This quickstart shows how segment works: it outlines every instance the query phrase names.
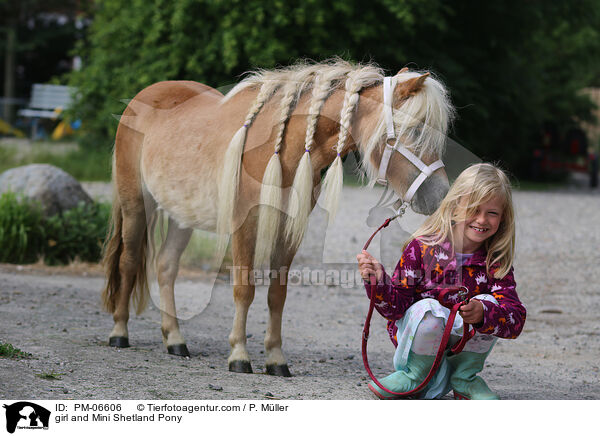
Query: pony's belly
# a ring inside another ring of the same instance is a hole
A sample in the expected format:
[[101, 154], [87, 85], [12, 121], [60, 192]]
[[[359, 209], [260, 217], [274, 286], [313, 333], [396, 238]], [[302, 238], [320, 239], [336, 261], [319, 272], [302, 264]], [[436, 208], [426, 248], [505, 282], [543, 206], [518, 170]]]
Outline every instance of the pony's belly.
[[181, 228], [194, 228], [212, 232], [216, 232], [217, 206], [217, 186], [215, 181], [206, 176], [213, 172], [204, 172], [204, 178], [201, 171], [183, 179], [181, 174], [174, 174], [170, 177], [160, 176], [157, 170], [143, 175], [146, 188], [156, 202], [158, 207], [168, 213], [170, 217], [176, 221]]

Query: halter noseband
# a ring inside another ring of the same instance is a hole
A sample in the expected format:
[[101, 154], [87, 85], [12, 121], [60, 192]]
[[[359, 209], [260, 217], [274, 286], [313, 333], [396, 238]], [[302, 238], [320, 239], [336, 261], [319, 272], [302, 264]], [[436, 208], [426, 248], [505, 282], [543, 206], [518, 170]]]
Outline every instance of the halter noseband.
[[[393, 96], [392, 77], [385, 77], [383, 83], [383, 108], [386, 127], [387, 138], [379, 168], [378, 176], [376, 182], [387, 187], [388, 183], [386, 177], [387, 168], [393, 151], [397, 151], [401, 154], [420, 170], [420, 174], [414, 181], [406, 192], [403, 198], [403, 204], [399, 210], [406, 207], [411, 201], [414, 195], [424, 181], [435, 171], [440, 168], [444, 167], [442, 160], [437, 160], [428, 166], [402, 144], [399, 137], [397, 138], [394, 130], [392, 102]], [[392, 139], [396, 139], [393, 146], [388, 143]]]

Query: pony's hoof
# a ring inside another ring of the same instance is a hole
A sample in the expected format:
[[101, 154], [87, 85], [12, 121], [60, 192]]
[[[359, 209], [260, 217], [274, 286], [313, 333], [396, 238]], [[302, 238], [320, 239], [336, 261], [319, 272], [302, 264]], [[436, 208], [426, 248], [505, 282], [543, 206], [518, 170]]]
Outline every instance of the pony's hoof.
[[116, 337], [110, 337], [109, 340], [109, 346], [120, 348], [127, 348], [131, 345], [129, 345], [128, 337], [114, 336]]
[[190, 357], [190, 354], [186, 345], [187, 344], [177, 344], [175, 345], [171, 345], [167, 347], [168, 354], [184, 357]]
[[252, 364], [248, 361], [241, 360], [237, 360], [229, 363], [229, 371], [231, 372], [244, 373], [253, 373], [251, 365]]
[[269, 364], [267, 365], [266, 366], [266, 373], [269, 375], [286, 377], [290, 377], [292, 376], [287, 365], [287, 364], [278, 365], [276, 364]]

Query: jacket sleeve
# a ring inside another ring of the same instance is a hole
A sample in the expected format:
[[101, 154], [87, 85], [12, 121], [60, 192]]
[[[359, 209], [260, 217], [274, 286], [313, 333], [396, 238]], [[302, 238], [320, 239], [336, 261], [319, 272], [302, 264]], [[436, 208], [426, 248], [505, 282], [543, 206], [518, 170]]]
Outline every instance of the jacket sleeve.
[[[391, 321], [394, 321], [401, 318], [409, 307], [414, 303], [416, 294], [415, 289], [423, 276], [422, 272], [423, 270], [420, 247], [418, 240], [413, 240], [406, 248], [399, 261], [391, 278], [384, 270], [383, 278], [377, 285], [375, 292], [375, 308], [383, 317]], [[369, 282], [365, 281], [367, 296], [371, 299], [371, 287]]]
[[513, 268], [511, 268], [508, 274], [502, 279], [492, 279], [490, 286], [490, 294], [497, 300], [497, 304], [493, 302], [485, 300], [481, 300], [484, 306], [484, 317], [482, 325], [474, 328], [480, 333], [489, 334], [502, 338], [514, 339], [521, 333], [526, 319], [526, 310], [519, 298], [516, 292], [516, 284], [514, 278]]

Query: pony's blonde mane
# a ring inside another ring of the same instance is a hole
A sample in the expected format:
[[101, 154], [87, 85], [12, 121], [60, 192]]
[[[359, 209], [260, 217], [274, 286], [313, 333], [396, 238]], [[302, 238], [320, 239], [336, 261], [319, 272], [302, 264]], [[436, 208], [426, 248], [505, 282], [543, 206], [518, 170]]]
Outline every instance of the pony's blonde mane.
[[[278, 235], [282, 199], [281, 188], [281, 165], [278, 154], [281, 148], [285, 149], [284, 138], [285, 128], [296, 105], [302, 95], [311, 91], [311, 101], [308, 112], [304, 155], [299, 164], [291, 190], [285, 232], [286, 239], [294, 246], [299, 245], [305, 230], [311, 208], [312, 194], [312, 167], [309, 154], [314, 142], [317, 121], [325, 101], [334, 91], [343, 88], [345, 93], [343, 106], [340, 113], [340, 129], [336, 150], [338, 155], [328, 169], [323, 184], [323, 207], [329, 211], [329, 218], [332, 223], [339, 203], [343, 181], [341, 156], [346, 150], [354, 115], [358, 106], [361, 90], [383, 83], [384, 73], [379, 67], [369, 64], [355, 64], [337, 58], [321, 63], [302, 62], [294, 65], [270, 71], [260, 70], [251, 73], [230, 91], [222, 100], [223, 105], [245, 89], [259, 90], [257, 98], [249, 111], [244, 124], [233, 138], [227, 150], [219, 193], [219, 209], [217, 221], [218, 232], [222, 237], [230, 227], [239, 178], [239, 169], [247, 131], [261, 109], [276, 96], [280, 108], [275, 120], [277, 131], [274, 154], [269, 161], [263, 178], [257, 235], [257, 246], [254, 262], [255, 266], [269, 260]], [[453, 111], [446, 91], [443, 85], [433, 77], [426, 77], [422, 90], [404, 101], [399, 109], [394, 109], [393, 118], [397, 134], [403, 138], [404, 145], [419, 156], [432, 155], [440, 157], [444, 150], [447, 127], [452, 117]], [[382, 103], [378, 121], [370, 131], [353, 132], [355, 142], [362, 152], [361, 164], [371, 183], [376, 179], [377, 170], [370, 161], [371, 153], [385, 142], [386, 129]], [[423, 74], [406, 71], [393, 76], [392, 86]]]

